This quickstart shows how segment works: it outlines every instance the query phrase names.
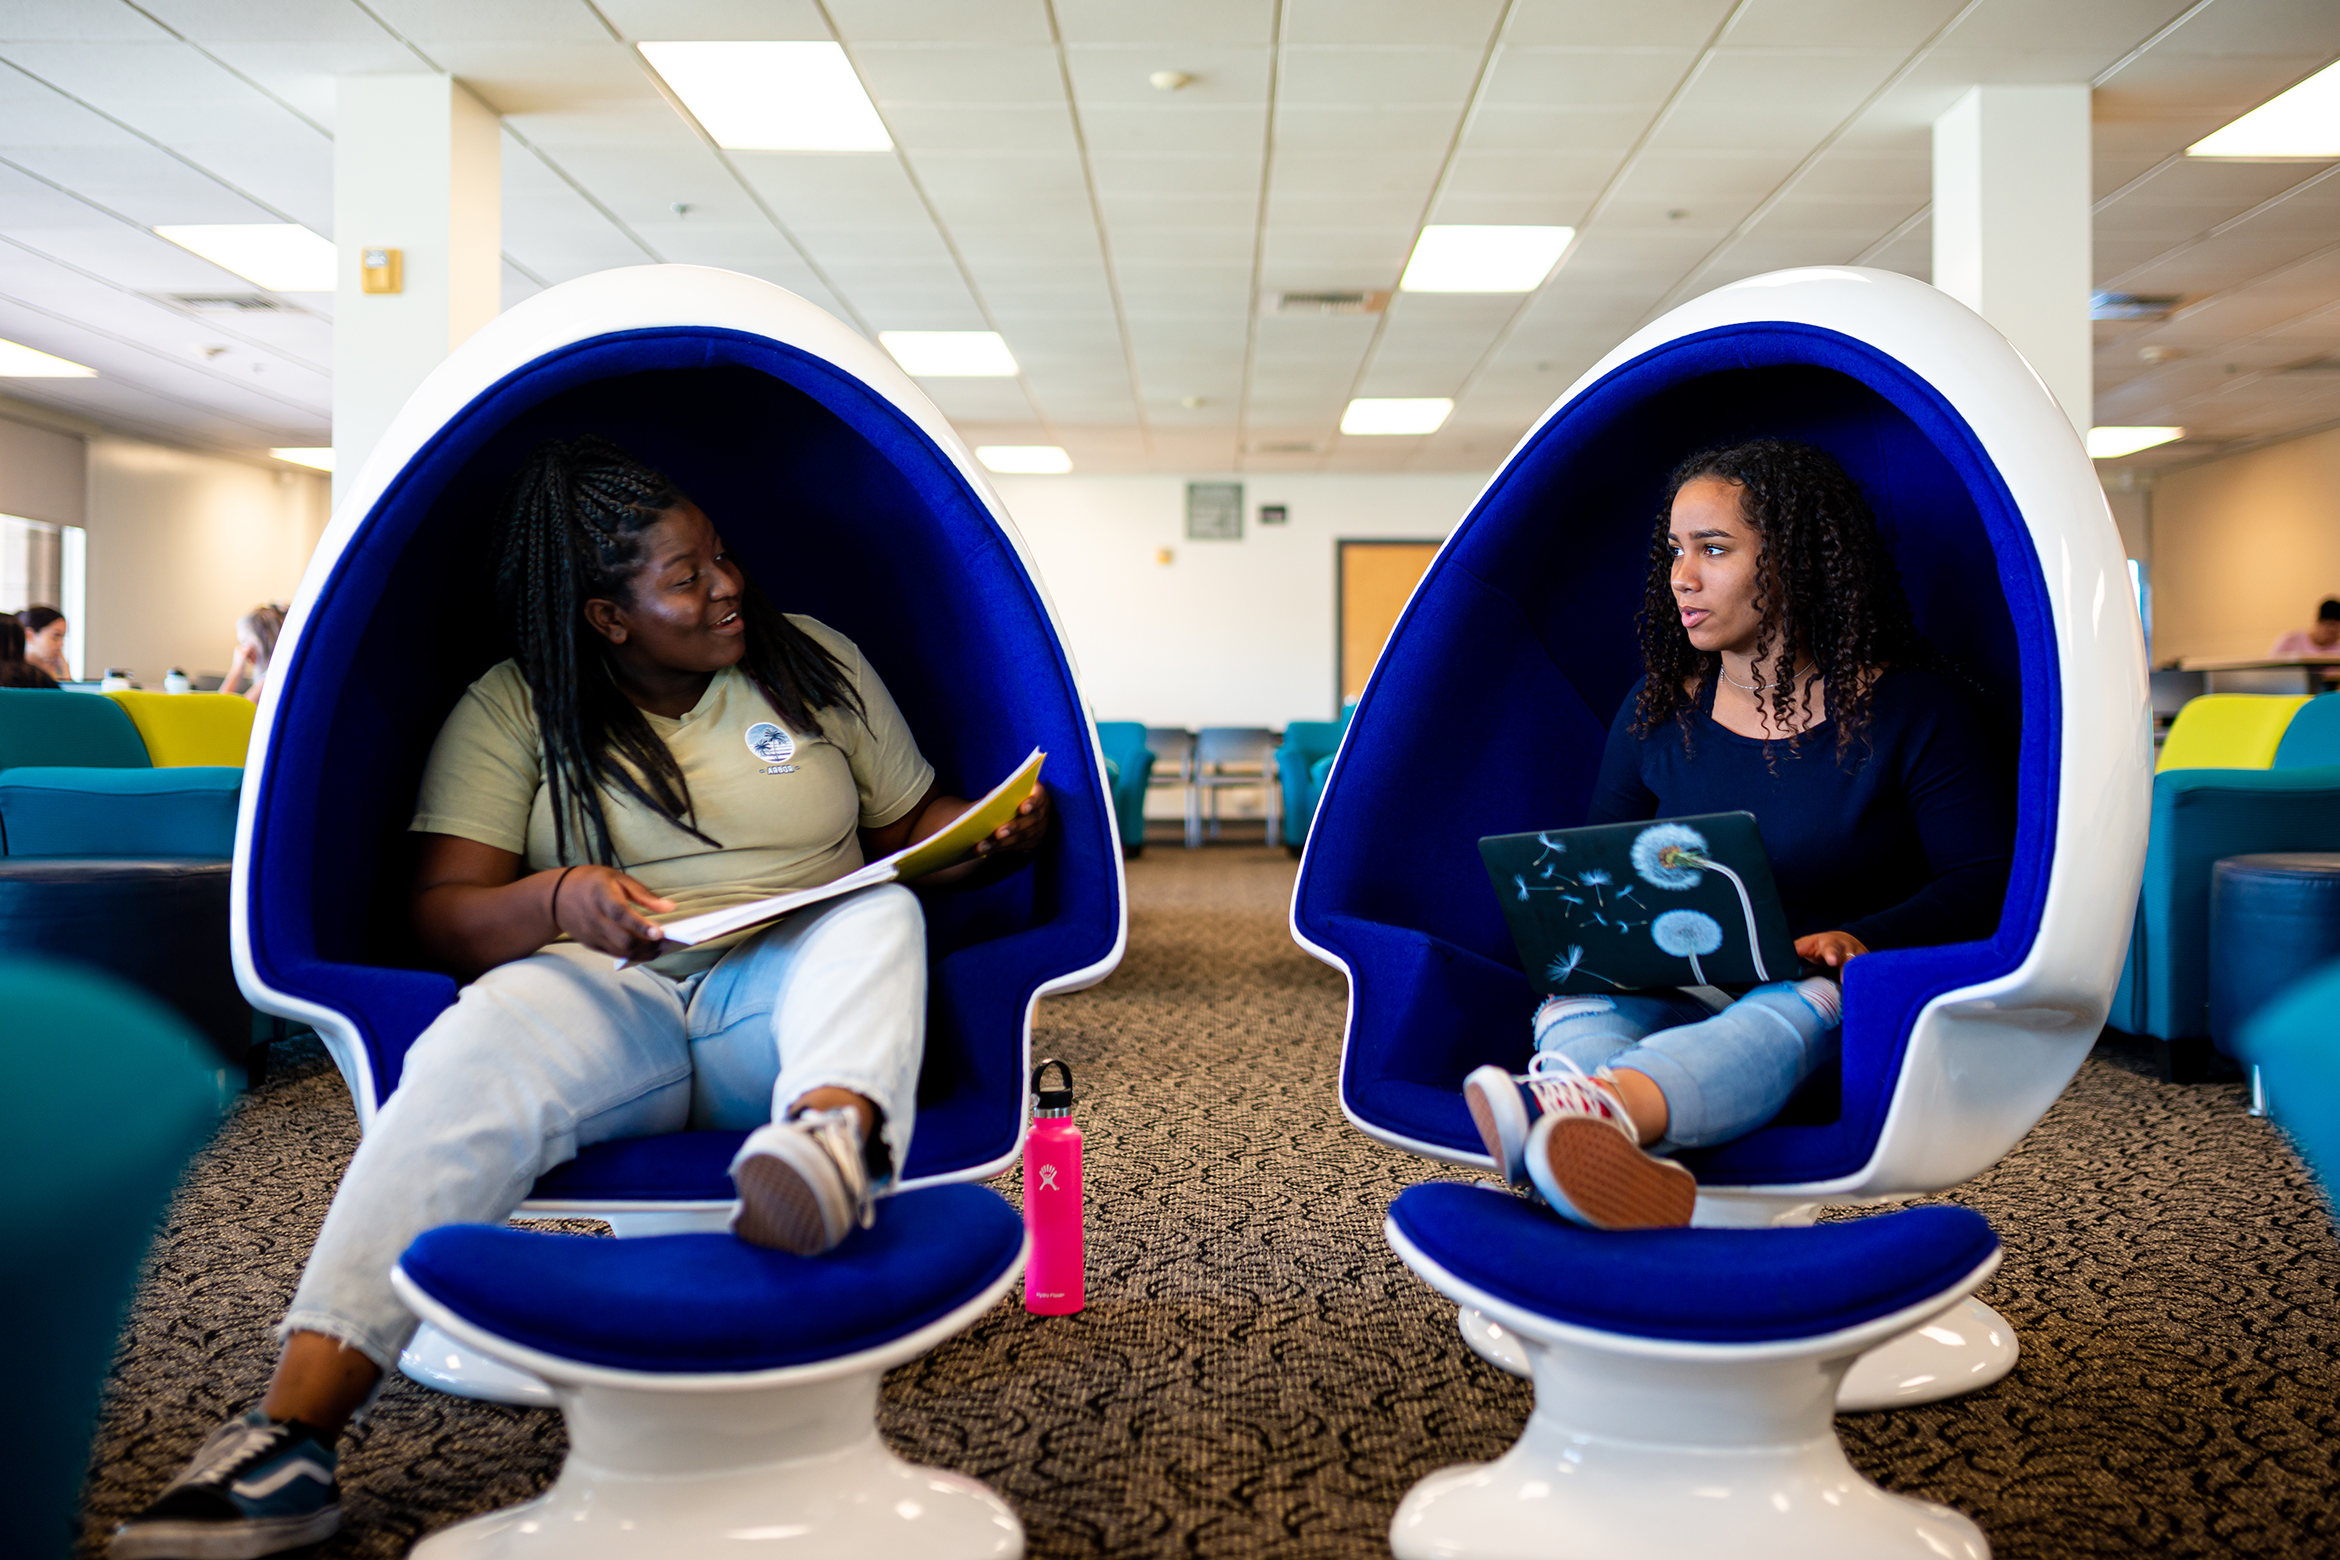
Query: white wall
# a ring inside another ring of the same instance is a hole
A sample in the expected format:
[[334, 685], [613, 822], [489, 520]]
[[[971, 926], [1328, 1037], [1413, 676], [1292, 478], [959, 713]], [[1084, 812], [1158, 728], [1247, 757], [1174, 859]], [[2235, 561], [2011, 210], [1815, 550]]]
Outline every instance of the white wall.
[[87, 485], [87, 616], [84, 671], [93, 676], [110, 666], [126, 667], [141, 683], [154, 688], [171, 665], [199, 674], [225, 672], [233, 653], [235, 620], [262, 601], [288, 602], [329, 515], [329, 486], [322, 474], [298, 473], [101, 434], [89, 439]]
[[2150, 520], [2156, 615], [2153, 654], [2158, 665], [2175, 658], [2238, 659], [2264, 655], [2279, 634], [2311, 624], [2321, 599], [2340, 595], [2340, 429], [2332, 429], [2162, 474], [2151, 492]]
[[82, 436], [0, 417], [0, 513], [62, 526], [84, 524], [86, 469], [86, 453]]
[[[1470, 475], [1255, 475], [1245, 478], [1245, 534], [1240, 541], [1188, 541], [1184, 534], [1185, 476], [995, 477], [995, 482], [1033, 554], [1069, 639], [1097, 717], [1194, 728], [1206, 725], [1282, 726], [1293, 719], [1331, 719], [1336, 709], [1335, 541], [1342, 538], [1444, 538], [1463, 517], [1486, 479]], [[1281, 527], [1257, 524], [1260, 505], [1286, 504], [1291, 519]], [[1162, 548], [1171, 549], [1171, 563], [1155, 562]]]

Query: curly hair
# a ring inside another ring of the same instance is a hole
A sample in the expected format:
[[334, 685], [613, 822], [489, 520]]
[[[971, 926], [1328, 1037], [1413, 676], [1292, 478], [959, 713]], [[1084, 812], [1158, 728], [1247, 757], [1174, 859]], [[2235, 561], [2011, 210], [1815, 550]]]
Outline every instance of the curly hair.
[[[571, 833], [580, 834], [587, 859], [617, 866], [601, 792], [627, 793], [709, 845], [720, 845], [695, 826], [687, 781], [671, 751], [609, 674], [602, 641], [585, 620], [588, 599], [625, 599], [642, 558], [645, 534], [687, 497], [671, 480], [601, 437], [590, 435], [538, 446], [518, 474], [504, 501], [496, 550], [497, 606], [532, 698], [540, 733], [542, 769], [553, 815], [557, 856], [566, 861]], [[863, 714], [849, 675], [835, 656], [782, 615], [749, 580], [740, 598], [746, 644], [742, 665], [787, 724], [799, 732], [817, 729], [816, 711], [832, 707]]]
[[1766, 438], [1704, 451], [1685, 461], [1670, 475], [1660, 503], [1637, 632], [1647, 675], [1636, 704], [1633, 731], [1643, 737], [1671, 718], [1680, 722], [1689, 741], [1688, 714], [1700, 701], [1706, 681], [1720, 673], [1720, 655], [1696, 650], [1682, 626], [1671, 582], [1673, 558], [1668, 535], [1673, 504], [1682, 487], [1699, 478], [1716, 478], [1738, 487], [1741, 514], [1760, 536], [1754, 604], [1760, 616], [1753, 660], [1758, 682], [1769, 682], [1770, 720], [1781, 728], [1809, 724], [1814, 684], [1792, 673], [1808, 657], [1821, 677], [1840, 761], [1868, 734], [1876, 675], [1890, 665], [1941, 667], [1940, 655], [1918, 633], [1899, 576], [1860, 488], [1831, 455], [1809, 445]]

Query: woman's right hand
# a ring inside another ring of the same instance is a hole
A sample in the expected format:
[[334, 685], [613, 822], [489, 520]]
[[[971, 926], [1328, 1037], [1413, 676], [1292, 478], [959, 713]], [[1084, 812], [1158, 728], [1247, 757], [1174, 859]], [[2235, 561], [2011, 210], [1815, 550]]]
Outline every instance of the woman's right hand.
[[605, 865], [580, 865], [556, 875], [556, 888], [549, 905], [557, 929], [585, 947], [619, 958], [638, 960], [654, 958], [666, 950], [661, 930], [641, 912], [664, 913], [676, 909], [674, 902], [661, 898], [633, 877]]

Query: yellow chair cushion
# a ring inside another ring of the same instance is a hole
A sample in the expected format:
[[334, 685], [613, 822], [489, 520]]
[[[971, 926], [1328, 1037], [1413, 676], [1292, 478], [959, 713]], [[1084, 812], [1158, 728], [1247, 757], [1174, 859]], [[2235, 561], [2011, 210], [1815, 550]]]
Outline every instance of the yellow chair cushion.
[[117, 701], [131, 718], [155, 767], [222, 766], [240, 768], [244, 765], [256, 706], [239, 695], [216, 693], [167, 694], [149, 691], [117, 691], [105, 695]]
[[2269, 769], [2285, 731], [2297, 711], [2310, 700], [2304, 695], [2211, 694], [2192, 699], [2181, 708], [2166, 738], [2156, 765], [2156, 772], [2175, 769], [2208, 768]]

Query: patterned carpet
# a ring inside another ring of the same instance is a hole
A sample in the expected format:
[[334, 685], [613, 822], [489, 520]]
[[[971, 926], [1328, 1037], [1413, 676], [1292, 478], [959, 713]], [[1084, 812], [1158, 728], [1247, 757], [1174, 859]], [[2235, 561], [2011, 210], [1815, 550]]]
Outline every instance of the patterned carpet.
[[[1407, 1485], [1441, 1465], [1499, 1454], [1523, 1424], [1531, 1394], [1466, 1352], [1447, 1307], [1398, 1265], [1377, 1234], [1381, 1210], [1398, 1189], [1433, 1172], [1348, 1128], [1333, 1096], [1344, 996], [1340, 977], [1297, 952], [1283, 929], [1292, 868], [1281, 852], [1223, 847], [1196, 853], [1156, 848], [1132, 865], [1130, 954], [1104, 987], [1041, 1007], [1039, 1045], [1077, 1068], [1091, 1192], [1089, 1310], [1073, 1319], [1032, 1319], [1011, 1298], [973, 1330], [888, 1380], [883, 1429], [905, 1454], [989, 1479], [1023, 1514], [1035, 1556], [1367, 1556], [1386, 1553], [1387, 1522]], [[2068, 1095], [2013, 1156], [1957, 1196], [1993, 1217], [2008, 1261], [1983, 1294], [2017, 1326], [2025, 1352], [2015, 1374], [1991, 1390], [1926, 1410], [1840, 1419], [1854, 1462], [1888, 1487], [1952, 1503], [1981, 1522], [2000, 1557], [2313, 1555], [2340, 1553], [2340, 1252], [2324, 1207], [2270, 1127], [2243, 1115], [2237, 1086], [2159, 1086], [2140, 1057], [2101, 1046]], [[255, 1398], [274, 1352], [269, 1339], [356, 1135], [344, 1089], [314, 1045], [281, 1063], [194, 1168], [157, 1245], [106, 1401], [87, 1499], [85, 1553], [165, 1479], [219, 1419]], [[565, 1446], [558, 1415], [461, 1403], [397, 1382], [347, 1449], [348, 1527], [325, 1556], [392, 1555], [449, 1521], [524, 1499], [552, 1478]]]

